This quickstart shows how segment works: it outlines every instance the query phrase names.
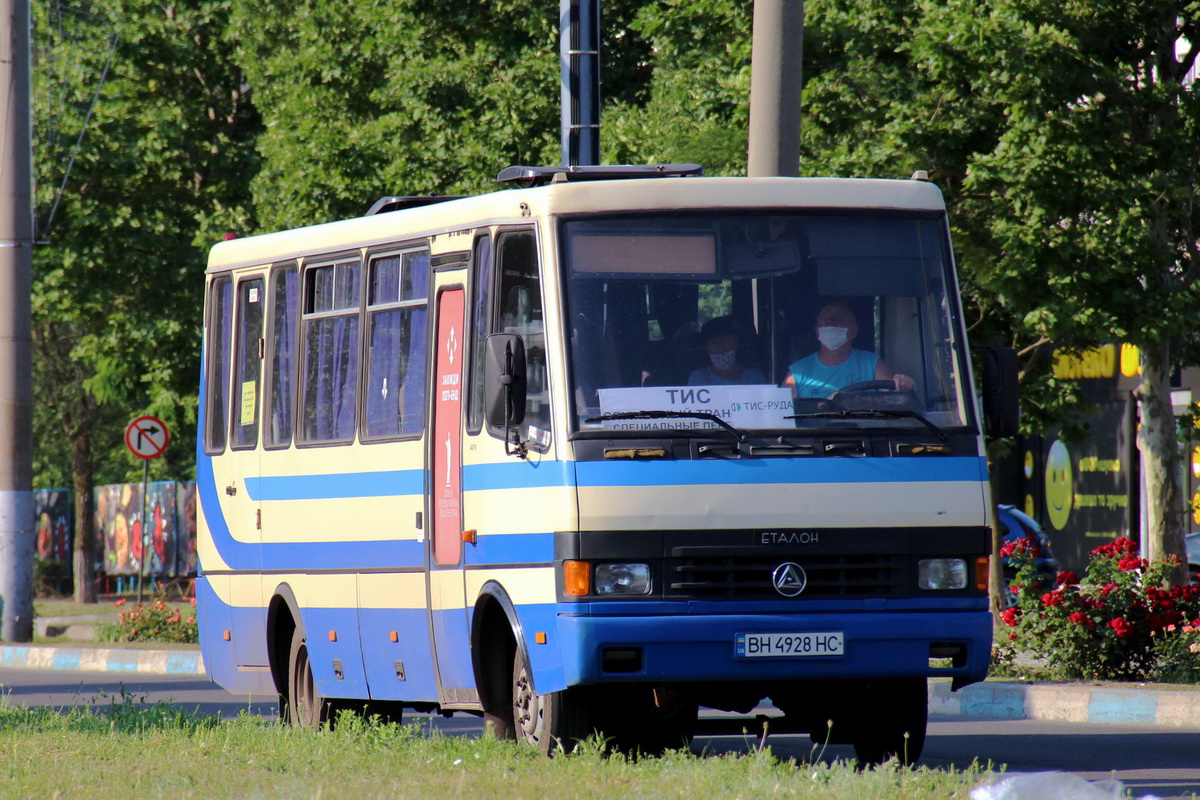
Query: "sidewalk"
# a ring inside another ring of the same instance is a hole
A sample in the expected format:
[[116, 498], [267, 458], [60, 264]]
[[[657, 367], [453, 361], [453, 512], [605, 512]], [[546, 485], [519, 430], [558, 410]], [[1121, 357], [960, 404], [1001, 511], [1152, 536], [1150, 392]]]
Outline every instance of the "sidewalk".
[[[929, 684], [929, 713], [935, 715], [982, 718], [1149, 725], [1161, 727], [1200, 727], [1200, 686], [1179, 688], [1113, 684], [1097, 685], [1080, 683], [1044, 684], [992, 681], [972, 685], [952, 694], [948, 680], [931, 680]], [[202, 676], [206, 675], [199, 650], [151, 650], [81, 647], [0, 645], [0, 667], [57, 669]]]

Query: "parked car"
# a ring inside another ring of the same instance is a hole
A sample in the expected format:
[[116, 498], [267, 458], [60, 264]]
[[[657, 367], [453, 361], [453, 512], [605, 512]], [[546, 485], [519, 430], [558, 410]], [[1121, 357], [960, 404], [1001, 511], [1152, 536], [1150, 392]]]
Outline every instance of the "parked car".
[[[1035, 562], [1038, 578], [1038, 586], [1046, 591], [1052, 590], [1057, 584], [1057, 576], [1061, 568], [1059, 563], [1053, 554], [1050, 539], [1036, 520], [1011, 505], [1000, 504], [998, 518], [1001, 536], [1001, 544], [1014, 543], [1026, 537], [1032, 538], [1037, 544], [1037, 552]], [[1016, 569], [1009, 557], [1003, 559], [1006, 585], [1010, 587], [1016, 576]], [[1006, 595], [1006, 606], [1016, 605], [1016, 594], [1010, 591]]]
[[1200, 532], [1194, 532], [1185, 536], [1185, 544], [1189, 575], [1192, 583], [1200, 583]]

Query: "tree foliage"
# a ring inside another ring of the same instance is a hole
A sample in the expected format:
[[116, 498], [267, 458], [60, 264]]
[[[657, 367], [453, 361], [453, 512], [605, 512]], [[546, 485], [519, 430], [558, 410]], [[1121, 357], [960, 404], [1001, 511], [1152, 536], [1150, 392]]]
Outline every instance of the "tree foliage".
[[379, 196], [394, 194], [454, 194], [480, 191], [508, 164], [557, 161], [557, 17], [550, 4], [433, 2], [343, 3], [318, 0], [285, 3], [274, 0], [235, 0], [231, 36], [242, 45], [241, 56], [266, 126], [257, 143], [264, 165], [254, 184], [255, 200], [264, 229], [299, 226], [362, 214]]
[[[120, 24], [120, 41], [47, 243], [34, 253], [34, 312], [36, 420], [40, 485], [69, 483], [76, 494], [76, 575], [90, 575], [92, 556], [91, 488], [94, 484], [140, 478], [140, 466], [122, 453], [124, 424], [141, 412], [159, 414], [173, 431], [173, 446], [152, 466], [155, 475], [186, 478], [194, 462], [202, 278], [207, 248], [227, 230], [252, 226], [247, 180], [257, 164], [252, 142], [259, 126], [225, 36], [226, 4], [208, 0], [163, 4], [134, 0], [113, 0], [106, 12]], [[61, 170], [61, 152], [49, 147], [39, 151], [39, 176]], [[88, 580], [77, 581], [77, 591], [91, 592]], [[53, 184], [37, 195], [45, 204]]]

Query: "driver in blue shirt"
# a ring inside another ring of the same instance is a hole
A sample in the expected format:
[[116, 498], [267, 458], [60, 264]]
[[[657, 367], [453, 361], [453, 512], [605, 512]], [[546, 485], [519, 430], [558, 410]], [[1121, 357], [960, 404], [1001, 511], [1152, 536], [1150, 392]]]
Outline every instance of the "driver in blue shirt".
[[816, 322], [816, 334], [820, 344], [817, 351], [793, 363], [782, 385], [791, 388], [796, 398], [828, 398], [840, 390], [853, 384], [879, 380], [893, 382], [897, 391], [910, 392], [915, 389], [915, 382], [910, 376], [896, 373], [875, 353], [854, 348], [852, 343], [858, 332], [856, 319], [852, 311], [843, 303], [830, 303], [821, 309]]

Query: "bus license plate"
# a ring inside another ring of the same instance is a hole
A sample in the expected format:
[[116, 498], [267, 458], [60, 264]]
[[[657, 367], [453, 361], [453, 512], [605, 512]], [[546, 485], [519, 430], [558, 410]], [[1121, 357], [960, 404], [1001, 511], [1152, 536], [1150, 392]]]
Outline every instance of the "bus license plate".
[[784, 633], [755, 633], [737, 634], [735, 640], [735, 655], [742, 658], [775, 657], [844, 656], [844, 632], [832, 632]]

